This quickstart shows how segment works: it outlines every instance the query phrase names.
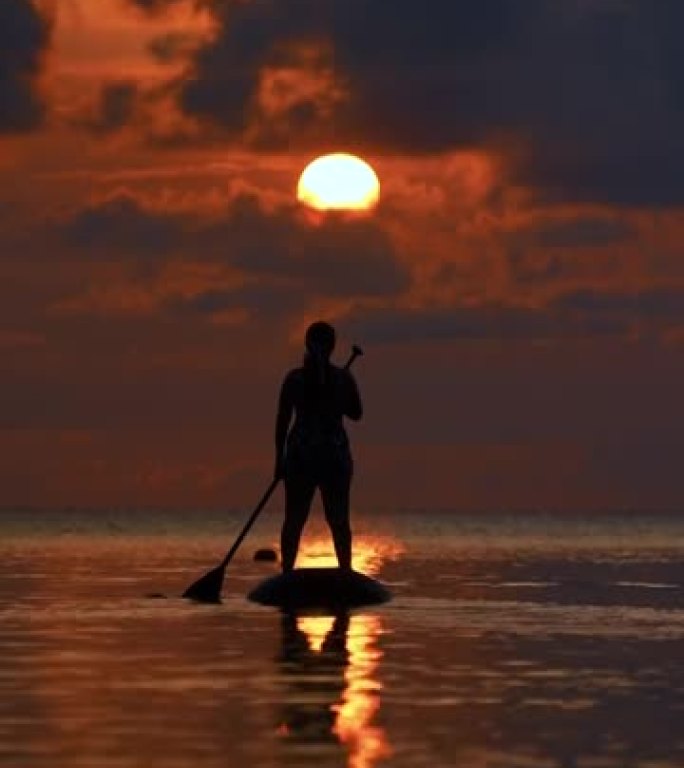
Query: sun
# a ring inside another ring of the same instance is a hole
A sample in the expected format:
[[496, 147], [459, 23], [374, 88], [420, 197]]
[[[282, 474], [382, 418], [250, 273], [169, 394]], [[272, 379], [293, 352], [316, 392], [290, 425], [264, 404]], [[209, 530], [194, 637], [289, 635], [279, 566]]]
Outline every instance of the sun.
[[320, 211], [367, 211], [373, 209], [379, 201], [380, 191], [380, 183], [377, 175], [369, 164], [357, 156], [344, 153], [336, 153], [319, 157], [310, 163], [300, 176], [297, 191], [297, 198], [302, 204]]

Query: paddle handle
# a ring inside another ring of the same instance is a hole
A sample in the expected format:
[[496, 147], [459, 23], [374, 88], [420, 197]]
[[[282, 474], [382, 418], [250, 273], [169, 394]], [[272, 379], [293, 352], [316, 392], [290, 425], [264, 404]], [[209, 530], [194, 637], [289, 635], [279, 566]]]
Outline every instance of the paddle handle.
[[[230, 562], [261, 512], [268, 502], [280, 481], [280, 478], [274, 478], [245, 525], [234, 543], [222, 562], [220, 567], [225, 568]], [[351, 366], [357, 357], [363, 355], [363, 350], [354, 344], [352, 351], [348, 360], [343, 369], [348, 370]]]

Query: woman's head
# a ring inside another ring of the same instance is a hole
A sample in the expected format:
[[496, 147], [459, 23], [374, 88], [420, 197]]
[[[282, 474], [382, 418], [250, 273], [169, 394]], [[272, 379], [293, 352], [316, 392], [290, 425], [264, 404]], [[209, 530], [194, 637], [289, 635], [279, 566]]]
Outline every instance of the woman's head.
[[305, 340], [306, 348], [309, 354], [329, 359], [334, 349], [336, 340], [336, 334], [334, 329], [330, 324], [323, 321], [317, 321], [310, 325], [306, 331]]

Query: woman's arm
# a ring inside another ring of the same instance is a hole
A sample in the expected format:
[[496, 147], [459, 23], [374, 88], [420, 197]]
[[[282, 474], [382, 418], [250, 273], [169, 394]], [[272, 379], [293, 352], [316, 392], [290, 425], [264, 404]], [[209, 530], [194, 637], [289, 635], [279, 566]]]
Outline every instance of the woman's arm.
[[359, 421], [363, 415], [363, 407], [357, 384], [352, 374], [348, 371], [344, 371], [345, 380], [345, 400], [344, 415], [354, 421]]

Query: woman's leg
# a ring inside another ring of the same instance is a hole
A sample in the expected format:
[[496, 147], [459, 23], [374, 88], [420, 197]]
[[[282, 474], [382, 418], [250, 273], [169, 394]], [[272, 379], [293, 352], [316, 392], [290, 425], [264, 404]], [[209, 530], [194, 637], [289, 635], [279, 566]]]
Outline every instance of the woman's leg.
[[324, 478], [320, 484], [320, 488], [326, 519], [331, 531], [339, 567], [350, 571], [352, 563], [352, 534], [350, 524], [350, 507], [351, 464], [340, 468], [335, 472]]
[[316, 485], [313, 480], [302, 474], [291, 475], [286, 474], [285, 481], [286, 503], [285, 516], [281, 532], [281, 555], [283, 572], [291, 571], [294, 567], [299, 546], [302, 531], [308, 517]]

